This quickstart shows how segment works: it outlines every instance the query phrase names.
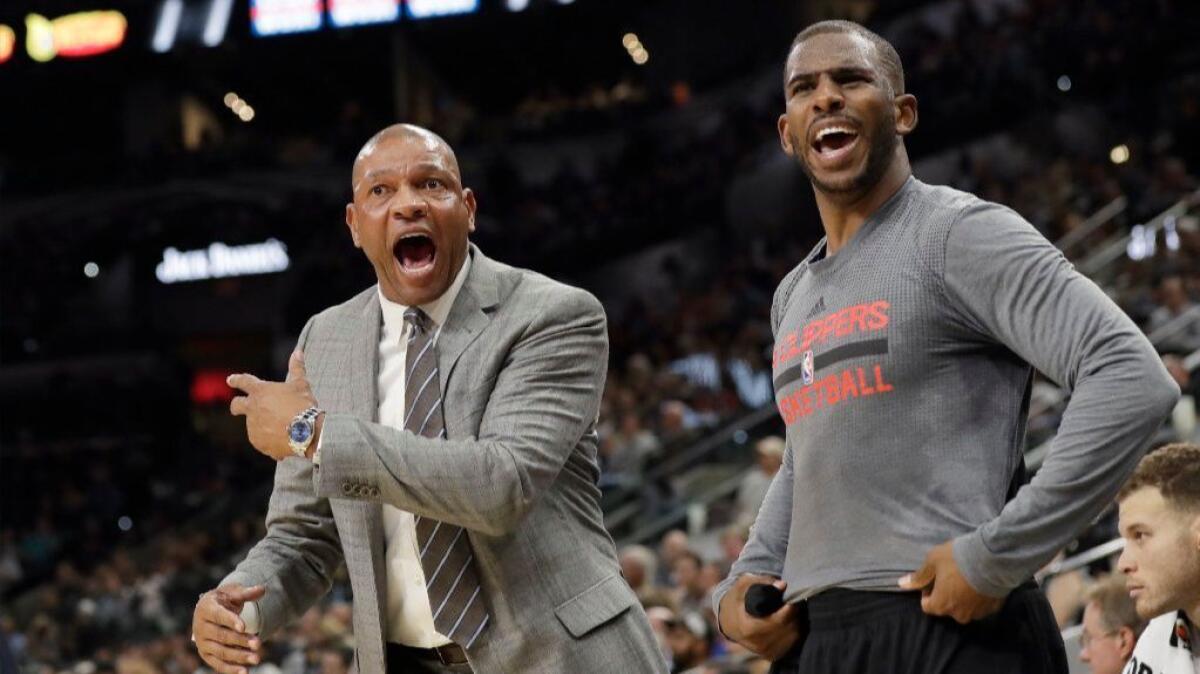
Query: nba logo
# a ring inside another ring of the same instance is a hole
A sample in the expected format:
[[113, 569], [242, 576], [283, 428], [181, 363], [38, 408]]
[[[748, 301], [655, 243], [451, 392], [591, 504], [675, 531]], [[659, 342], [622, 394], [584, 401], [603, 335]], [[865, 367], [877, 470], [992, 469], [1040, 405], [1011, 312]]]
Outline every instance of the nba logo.
[[814, 380], [814, 359], [812, 350], [808, 350], [804, 352], [802, 359], [802, 379], [804, 385], [811, 385]]

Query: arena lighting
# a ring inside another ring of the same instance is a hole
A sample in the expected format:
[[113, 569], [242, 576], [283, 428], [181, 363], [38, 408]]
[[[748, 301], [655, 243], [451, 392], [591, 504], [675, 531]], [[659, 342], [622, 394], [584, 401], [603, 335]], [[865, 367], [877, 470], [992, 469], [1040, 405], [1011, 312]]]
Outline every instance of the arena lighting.
[[630, 32], [625, 34], [622, 38], [622, 45], [628, 50], [632, 50], [640, 45], [640, 40], [635, 33]]
[[4, 63], [10, 59], [13, 53], [16, 39], [14, 30], [10, 27], [6, 25], [0, 24], [0, 63]]
[[182, 282], [282, 272], [289, 268], [290, 263], [285, 244], [273, 238], [262, 243], [237, 246], [229, 246], [220, 242], [213, 243], [205, 249], [180, 251], [170, 246], [163, 251], [163, 258], [156, 268], [156, 276], [161, 283], [168, 284]]
[[256, 114], [254, 109], [243, 99], [233, 92], [228, 92], [223, 99], [224, 104], [237, 116], [244, 122], [249, 122], [253, 120]]
[[324, 2], [320, 0], [251, 0], [250, 5], [251, 27], [252, 33], [257, 36], [269, 36], [273, 35], [315, 31], [321, 28]]
[[529, 0], [506, 0], [506, 7], [509, 11], [516, 12], [525, 10], [529, 4]]
[[1068, 92], [1072, 87], [1072, 82], [1071, 78], [1067, 75], [1061, 75], [1057, 80], [1057, 88], [1062, 92]]
[[95, 278], [99, 275], [100, 269], [97, 263], [89, 261], [84, 266], [84, 275], [89, 278]]
[[1130, 151], [1127, 145], [1123, 144], [1114, 147], [1110, 152], [1110, 160], [1115, 164], [1122, 164], [1126, 162], [1130, 159]]
[[1156, 240], [1156, 231], [1141, 224], [1137, 224], [1132, 227], [1129, 241], [1127, 245], [1127, 255], [1132, 260], [1137, 261], [1153, 257], [1157, 249]]
[[233, 0], [211, 0], [209, 12], [205, 24], [202, 40], [205, 45], [211, 47], [218, 46], [224, 39], [233, 6]]
[[81, 58], [114, 50], [123, 44], [128, 23], [124, 15], [114, 10], [105, 10], [75, 13], [51, 20], [37, 14], [26, 15], [26, 48], [31, 58], [39, 62], [47, 62], [58, 56], [66, 58]]
[[153, 50], [160, 53], [166, 53], [173, 47], [177, 36], [181, 17], [184, 7], [183, 0], [165, 0], [161, 6], [158, 20], [154, 32], [151, 45]]
[[328, 10], [330, 22], [335, 27], [345, 27], [394, 22], [400, 18], [399, 0], [328, 0]]
[[473, 13], [479, 9], [479, 0], [407, 0], [405, 3], [408, 9], [408, 14], [415, 19], [421, 19], [431, 17]]
[[200, 369], [194, 373], [192, 383], [190, 387], [190, 398], [194, 405], [226, 404], [234, 398], [234, 391], [227, 385], [226, 380], [234, 372], [230, 370], [218, 369]]

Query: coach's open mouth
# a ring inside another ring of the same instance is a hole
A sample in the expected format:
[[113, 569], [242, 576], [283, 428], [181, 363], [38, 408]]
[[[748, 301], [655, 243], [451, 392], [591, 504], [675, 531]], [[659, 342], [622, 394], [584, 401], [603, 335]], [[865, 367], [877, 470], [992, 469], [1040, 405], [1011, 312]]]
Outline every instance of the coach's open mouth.
[[436, 258], [436, 246], [433, 240], [429, 235], [418, 233], [412, 233], [401, 236], [394, 245], [393, 252], [402, 270], [407, 273], [418, 273], [426, 271], [432, 267]]

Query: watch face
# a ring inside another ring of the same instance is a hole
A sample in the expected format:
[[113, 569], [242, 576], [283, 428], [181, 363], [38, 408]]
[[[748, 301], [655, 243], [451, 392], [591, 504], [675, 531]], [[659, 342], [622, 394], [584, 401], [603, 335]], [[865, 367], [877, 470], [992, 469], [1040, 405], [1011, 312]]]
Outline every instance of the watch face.
[[297, 443], [302, 443], [308, 440], [311, 436], [313, 430], [311, 422], [304, 420], [295, 420], [289, 425], [288, 432], [290, 440]]

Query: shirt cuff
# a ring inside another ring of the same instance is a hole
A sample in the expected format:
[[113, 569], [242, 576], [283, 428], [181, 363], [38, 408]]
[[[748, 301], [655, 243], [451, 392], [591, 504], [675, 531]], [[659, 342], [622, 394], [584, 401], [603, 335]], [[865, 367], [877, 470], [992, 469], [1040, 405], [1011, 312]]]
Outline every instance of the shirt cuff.
[[315, 448], [312, 458], [312, 462], [314, 465], [319, 467], [321, 459], [321, 454], [324, 432], [317, 439], [316, 450]]
[[240, 617], [245, 625], [247, 634], [259, 634], [261, 630], [260, 611], [256, 600], [244, 602]]
[[1007, 584], [1000, 576], [999, 569], [995, 568], [998, 563], [996, 557], [988, 548], [980, 530], [955, 538], [952, 544], [953, 557], [960, 572], [971, 587], [980, 593], [995, 598], [1005, 598], [1017, 584]]

